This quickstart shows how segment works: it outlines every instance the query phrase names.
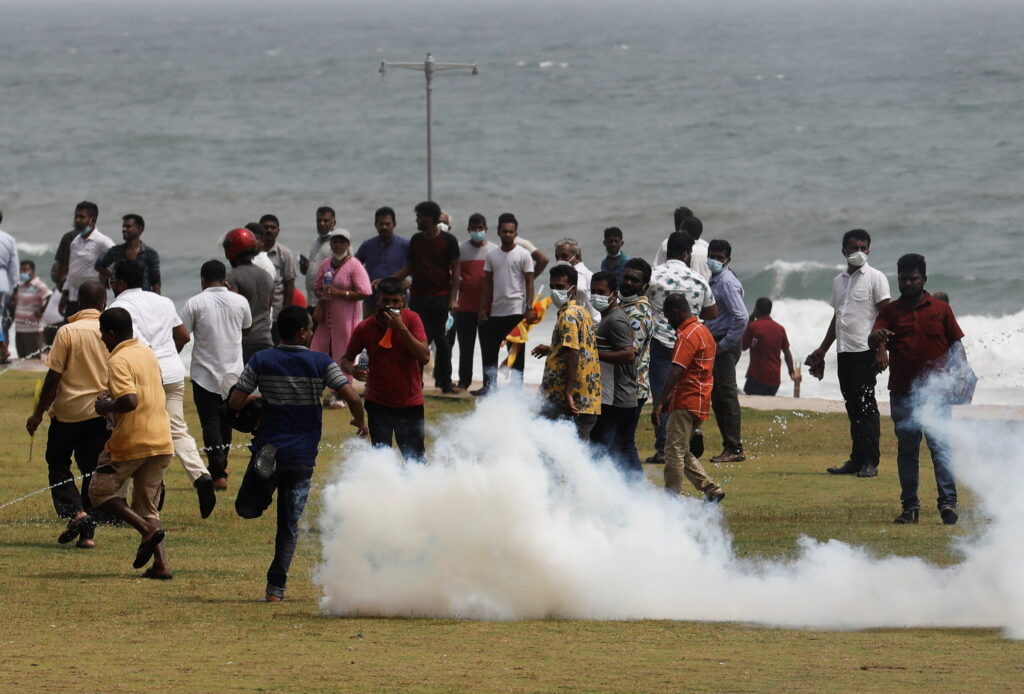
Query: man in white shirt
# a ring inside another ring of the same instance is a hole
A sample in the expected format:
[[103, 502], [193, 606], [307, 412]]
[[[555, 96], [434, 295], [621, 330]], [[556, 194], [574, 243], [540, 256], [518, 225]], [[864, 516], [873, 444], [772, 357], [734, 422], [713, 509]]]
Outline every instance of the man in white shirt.
[[516, 240], [516, 245], [525, 248], [530, 254], [534, 261], [534, 268], [533, 266], [534, 278], [539, 277], [550, 262], [548, 256], [541, 251], [530, 241], [522, 237], [517, 235]]
[[[533, 307], [535, 261], [525, 248], [516, 244], [518, 222], [512, 213], [503, 213], [498, 220], [499, 247], [492, 250], [484, 259], [484, 280], [479, 317], [481, 325], [481, 349], [483, 369], [483, 388], [473, 394], [486, 394], [495, 387], [500, 343], [524, 318], [528, 321], [535, 319]], [[521, 385], [525, 361], [525, 348], [519, 354], [513, 365], [512, 372], [516, 383]]]
[[300, 255], [299, 260], [299, 271], [305, 276], [306, 298], [308, 308], [311, 315], [316, 305], [317, 301], [314, 290], [315, 279], [320, 266], [325, 259], [332, 256], [329, 233], [335, 228], [336, 222], [335, 212], [332, 207], [322, 206], [316, 210], [316, 229], [317, 235], [311, 246], [308, 258]]
[[[275, 320], [283, 308], [292, 305], [296, 279], [294, 255], [290, 249], [278, 241], [280, 233], [280, 224], [276, 215], [268, 214], [260, 218], [259, 224], [263, 227], [263, 251], [274, 267], [274, 296], [272, 306], [273, 312], [271, 319]], [[280, 341], [275, 336], [275, 344]]]
[[583, 263], [581, 248], [578, 242], [571, 238], [564, 238], [555, 243], [555, 256], [556, 262], [566, 262], [572, 265], [578, 274], [578, 281], [576, 293], [576, 300], [580, 302], [590, 315], [595, 325], [601, 321], [601, 314], [592, 305], [590, 299], [590, 282], [594, 273]]
[[143, 281], [143, 266], [136, 260], [123, 260], [115, 263], [111, 285], [116, 297], [108, 308], [123, 308], [131, 314], [135, 337], [152, 348], [160, 366], [175, 453], [196, 489], [199, 500], [201, 517], [206, 518], [212, 513], [216, 500], [212, 479], [200, 456], [194, 439], [189, 433], [184, 417], [183, 402], [185, 369], [178, 352], [190, 341], [190, 335], [177, 314], [174, 304], [170, 299], [141, 289]]
[[850, 458], [842, 465], [826, 469], [832, 474], [855, 474], [859, 477], [876, 477], [880, 457], [879, 448], [880, 428], [879, 413], [874, 393], [877, 373], [874, 359], [875, 351], [868, 346], [868, 339], [879, 310], [890, 301], [889, 283], [884, 273], [869, 266], [867, 262], [871, 240], [869, 233], [861, 228], [844, 233], [841, 249], [849, 266], [834, 279], [831, 303], [834, 309], [834, 314], [821, 345], [808, 356], [806, 361], [810, 373], [819, 379], [823, 377], [825, 355], [834, 341], [837, 345], [837, 373], [849, 420], [852, 443]]
[[[19, 285], [19, 258], [15, 240], [11, 235], [0, 229], [0, 310], [4, 311], [4, 323], [2, 333], [0, 337], [0, 363], [6, 363], [9, 359], [9, 336], [8, 331], [10, 323], [6, 311], [12, 291]], [[3, 218], [2, 211], [0, 211], [0, 224]]]
[[229, 420], [221, 416], [220, 407], [243, 370], [241, 338], [252, 326], [252, 316], [248, 301], [239, 294], [229, 290], [226, 283], [226, 266], [218, 260], [209, 260], [200, 268], [202, 292], [187, 300], [181, 315], [183, 325], [191, 334], [193, 341], [190, 373], [195, 404], [201, 424], [210, 472], [215, 489], [222, 490], [227, 488], [227, 471], [228, 453], [232, 440], [232, 428]]
[[[712, 274], [707, 262], [708, 248], [708, 242], [701, 238], [703, 227], [701, 220], [693, 215], [689, 207], [679, 207], [674, 212], [675, 230], [687, 233], [694, 241], [694, 246], [691, 253], [690, 267], [710, 282]], [[655, 257], [654, 266], [662, 265], [667, 259], [667, 239], [664, 239]]]
[[96, 263], [114, 244], [113, 240], [100, 232], [96, 227], [98, 208], [94, 203], [83, 201], [76, 207], [74, 219], [74, 229], [77, 233], [70, 241], [67, 251], [66, 275], [63, 282], [64, 300], [66, 300], [65, 316], [73, 315], [78, 309], [78, 289], [85, 281], [100, 281], [99, 274], [95, 267]]

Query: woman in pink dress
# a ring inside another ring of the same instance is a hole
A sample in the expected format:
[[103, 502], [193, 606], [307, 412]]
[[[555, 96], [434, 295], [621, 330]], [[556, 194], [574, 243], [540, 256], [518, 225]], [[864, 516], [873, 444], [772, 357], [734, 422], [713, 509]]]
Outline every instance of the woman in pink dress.
[[332, 257], [325, 259], [317, 272], [314, 287], [318, 300], [316, 311], [318, 323], [310, 346], [312, 350], [328, 354], [337, 362], [342, 358], [353, 330], [362, 319], [362, 301], [372, 295], [370, 280], [362, 264], [349, 253], [351, 244], [348, 231], [336, 228], [330, 235]]

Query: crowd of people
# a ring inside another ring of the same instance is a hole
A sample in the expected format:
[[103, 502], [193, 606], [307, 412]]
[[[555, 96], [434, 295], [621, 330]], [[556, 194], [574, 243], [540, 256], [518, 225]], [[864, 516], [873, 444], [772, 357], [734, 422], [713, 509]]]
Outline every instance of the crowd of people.
[[[432, 383], [441, 393], [486, 396], [499, 388], [504, 370], [511, 388], [522, 388], [528, 334], [549, 310], [556, 312], [551, 339], [530, 352], [545, 361], [539, 392], [541, 416], [571, 421], [578, 436], [608, 456], [629, 477], [641, 480], [645, 474], [635, 437], [648, 400], [656, 450], [645, 462], [664, 465], [665, 489], [681, 495], [684, 477], [710, 503], [720, 503], [726, 493], [699, 462], [704, 452], [702, 425], [713, 412], [723, 445], [713, 464], [745, 461], [737, 365], [743, 350], [751, 353], [743, 391], [751, 395], [774, 396], [780, 388], [782, 361], [794, 383], [801, 379], [784, 328], [772, 319], [772, 301], [762, 296], [748, 315], [742, 282], [731, 268], [733, 245], [725, 239], [703, 240], [703, 222], [687, 207], [678, 208], [653, 263], [626, 255], [623, 230], [612, 226], [603, 231], [604, 256], [596, 273], [585, 265], [579, 241], [567, 237], [554, 244], [554, 261], [519, 234], [519, 222], [511, 212], [498, 215], [494, 242], [484, 214], [471, 214], [461, 243], [440, 206], [428, 200], [415, 206], [416, 234], [399, 236], [395, 210], [383, 206], [373, 215], [376, 232], [352, 253], [352, 237], [326, 205], [315, 210], [316, 231], [307, 255], [294, 253], [280, 241], [281, 223], [272, 213], [222, 236], [223, 260], [211, 259], [200, 267], [199, 292], [179, 308], [162, 294], [159, 253], [141, 241], [146, 224], [139, 214], [123, 215], [120, 245], [97, 230], [98, 206], [85, 200], [75, 207], [73, 228], [61, 238], [51, 272], [52, 289], [36, 276], [33, 261], [19, 261], [13, 237], [0, 230], [0, 301], [11, 307], [19, 356], [38, 356], [49, 346], [46, 377], [26, 426], [32, 435], [50, 413], [46, 455], [55, 511], [68, 522], [58, 541], [92, 549], [98, 520], [121, 520], [141, 533], [134, 565], [154, 580], [172, 578], [159, 517], [166, 469], [176, 456], [192, 482], [203, 519], [214, 512], [218, 491], [228, 489], [228, 455], [235, 430], [252, 433], [251, 455], [238, 488], [235, 510], [244, 518], [259, 517], [278, 496], [276, 553], [267, 575], [266, 601], [281, 601], [321, 439], [323, 406], [348, 408], [355, 431], [376, 446], [396, 446], [406, 461], [424, 461], [424, 373], [433, 358]], [[932, 450], [942, 522], [957, 521], [956, 491], [944, 428], [920, 417], [917, 393], [929, 373], [948, 371], [963, 362], [962, 333], [948, 304], [927, 293], [925, 257], [907, 253], [897, 264], [900, 298], [892, 302], [885, 274], [869, 265], [871, 235], [857, 228], [841, 237], [847, 266], [834, 280], [831, 303], [835, 313], [820, 346], [806, 358], [810, 373], [821, 379], [827, 351], [836, 343], [839, 380], [850, 423], [850, 459], [827, 472], [869, 478], [878, 475], [880, 424], [875, 389], [877, 375], [888, 368], [902, 506], [897, 523], [918, 522], [918, 454], [923, 434]], [[198, 448], [184, 417], [185, 367], [179, 353], [191, 341], [191, 391], [202, 429], [203, 449]], [[471, 391], [477, 341], [484, 379]], [[79, 489], [71, 472], [72, 458], [83, 478]], [[545, 269], [548, 295], [535, 290]], [[459, 344], [458, 365], [451, 363], [455, 341]], [[2, 358], [8, 360], [5, 320]], [[361, 397], [352, 381], [366, 383]]]

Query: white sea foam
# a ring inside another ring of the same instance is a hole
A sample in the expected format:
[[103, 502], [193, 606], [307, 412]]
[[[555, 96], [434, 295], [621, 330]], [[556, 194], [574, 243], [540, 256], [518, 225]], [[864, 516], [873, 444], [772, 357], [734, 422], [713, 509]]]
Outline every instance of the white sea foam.
[[[1024, 567], [1024, 480], [1016, 430], [1007, 432], [1006, 425], [954, 423], [951, 431], [961, 483], [979, 492], [988, 505], [973, 512], [990, 518], [978, 536], [963, 544], [963, 563], [941, 569], [919, 558], [875, 557], [865, 550], [836, 541], [800, 540], [800, 556], [792, 561], [750, 561], [737, 557], [719, 511], [691, 498], [675, 499], [649, 484], [630, 485], [605, 461], [593, 460], [568, 425], [532, 419], [525, 404], [508, 395], [484, 400], [473, 413], [444, 422], [439, 443], [428, 453], [429, 465], [402, 465], [391, 450], [371, 450], [362, 442], [349, 447], [341, 474], [325, 489], [321, 518], [322, 561], [314, 577], [323, 592], [321, 608], [333, 615], [425, 616], [482, 619], [546, 618], [731, 620], [799, 627], [846, 628], [931, 626], [1002, 627], [1012, 638], [1024, 638], [1024, 588], [1018, 579]], [[937, 522], [936, 511], [926, 508], [921, 522]], [[922, 476], [922, 497], [932, 482], [926, 467]]]

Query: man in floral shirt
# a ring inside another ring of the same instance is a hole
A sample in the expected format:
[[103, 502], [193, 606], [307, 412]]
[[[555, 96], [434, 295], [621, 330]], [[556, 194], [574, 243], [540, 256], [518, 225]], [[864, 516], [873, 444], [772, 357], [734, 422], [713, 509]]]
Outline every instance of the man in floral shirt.
[[541, 415], [551, 419], [573, 419], [580, 439], [587, 441], [600, 413], [601, 405], [601, 378], [593, 323], [589, 313], [576, 298], [578, 273], [570, 264], [558, 264], [550, 269], [551, 302], [559, 309], [550, 345], [539, 345], [531, 351], [534, 357], [547, 357], [540, 390], [543, 400]]
[[[653, 270], [647, 295], [650, 301], [655, 321], [654, 338], [651, 342], [649, 380], [652, 398], [657, 401], [669, 372], [677, 334], [668, 321], [663, 310], [665, 299], [671, 294], [682, 294], [690, 306], [691, 314], [705, 320], [713, 319], [719, 314], [709, 283], [703, 277], [688, 266], [694, 241], [690, 236], [682, 232], [673, 232], [667, 242], [667, 261]], [[656, 453], [645, 462], [663, 464], [666, 434], [666, 421], [663, 417], [660, 425], [655, 428]]]
[[[631, 258], [625, 263], [622, 281], [619, 286], [618, 292], [619, 304], [629, 319], [633, 333], [633, 345], [636, 356], [637, 406], [633, 428], [634, 434], [639, 421], [641, 411], [649, 396], [649, 383], [650, 347], [653, 337], [654, 322], [651, 304], [645, 295], [651, 278], [652, 268], [643, 258]], [[630, 466], [637, 467], [641, 465], [639, 454], [636, 448], [634, 435], [629, 453]]]

